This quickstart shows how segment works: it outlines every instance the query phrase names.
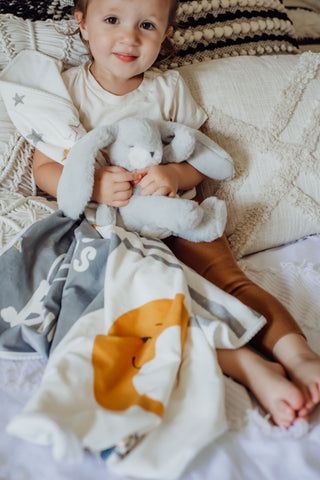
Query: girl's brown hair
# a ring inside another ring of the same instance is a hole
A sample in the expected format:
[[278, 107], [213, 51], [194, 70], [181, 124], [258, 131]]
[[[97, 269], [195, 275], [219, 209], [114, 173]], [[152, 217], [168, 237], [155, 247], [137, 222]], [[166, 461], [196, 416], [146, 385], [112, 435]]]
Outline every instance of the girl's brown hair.
[[[161, 59], [166, 58], [174, 54], [174, 48], [170, 38], [166, 37], [162, 45], [158, 60]], [[175, 29], [176, 23], [176, 18], [179, 0], [171, 0], [171, 4], [169, 12], [168, 23], [168, 27], [171, 26]], [[84, 18], [86, 17], [88, 5], [90, 0], [77, 0], [74, 5], [73, 12], [78, 11], [82, 13]], [[85, 44], [88, 48], [88, 43], [82, 39]], [[79, 29], [74, 33], [80, 33], [80, 29]]]

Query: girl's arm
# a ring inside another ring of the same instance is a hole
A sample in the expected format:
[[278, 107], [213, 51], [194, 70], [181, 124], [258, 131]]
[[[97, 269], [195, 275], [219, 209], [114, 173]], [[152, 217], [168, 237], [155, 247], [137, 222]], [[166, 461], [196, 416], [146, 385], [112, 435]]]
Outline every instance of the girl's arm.
[[36, 148], [34, 152], [33, 163], [33, 173], [36, 184], [40, 189], [49, 194], [55, 198], [57, 197], [57, 189], [60, 177], [62, 173], [63, 167], [62, 165], [56, 162], [38, 150]]
[[[131, 183], [134, 179], [135, 175], [120, 167], [114, 166], [106, 166], [96, 170], [93, 189], [92, 200], [111, 206], [119, 207], [127, 204], [132, 196], [132, 185]], [[33, 160], [33, 173], [37, 186], [42, 190], [46, 192], [55, 198], [57, 197], [57, 191], [58, 185], [63, 168], [63, 165], [59, 164], [36, 149], [35, 150]]]
[[204, 178], [206, 177], [187, 162], [183, 162], [181, 163], [173, 163], [162, 165], [158, 165], [137, 171], [143, 177], [140, 182], [141, 189], [141, 195], [159, 195], [175, 197], [179, 189], [180, 190], [188, 190], [199, 184]]

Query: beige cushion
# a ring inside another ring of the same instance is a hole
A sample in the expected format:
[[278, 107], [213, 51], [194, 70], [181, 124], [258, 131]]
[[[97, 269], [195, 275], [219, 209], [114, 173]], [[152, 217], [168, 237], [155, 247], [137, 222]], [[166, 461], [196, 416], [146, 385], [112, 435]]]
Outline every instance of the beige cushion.
[[320, 54], [308, 52], [298, 55], [229, 58], [210, 62], [197, 67], [184, 67], [180, 70], [199, 104], [208, 112], [209, 116], [205, 131], [234, 158], [236, 174], [233, 180], [216, 184], [211, 181], [204, 182], [201, 191], [204, 196], [215, 194], [226, 201], [228, 208], [227, 234], [234, 253], [237, 258], [247, 254], [289, 242], [320, 231], [320, 176], [319, 172], [320, 152], [319, 142], [320, 132]]

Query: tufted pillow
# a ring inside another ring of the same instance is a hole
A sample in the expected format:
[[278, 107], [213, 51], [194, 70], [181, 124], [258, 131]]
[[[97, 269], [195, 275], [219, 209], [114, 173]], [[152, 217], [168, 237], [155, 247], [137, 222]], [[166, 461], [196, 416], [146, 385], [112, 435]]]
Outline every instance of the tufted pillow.
[[236, 174], [233, 180], [219, 183], [205, 181], [201, 187], [202, 196], [213, 194], [226, 201], [228, 209], [227, 235], [234, 253], [238, 259], [245, 255], [299, 239], [306, 235], [320, 232], [320, 59], [320, 53], [306, 52], [300, 55], [292, 55], [228, 58], [210, 62], [197, 66], [182, 67], [179, 71], [184, 77], [197, 101], [207, 111], [209, 118], [204, 130], [234, 158]]

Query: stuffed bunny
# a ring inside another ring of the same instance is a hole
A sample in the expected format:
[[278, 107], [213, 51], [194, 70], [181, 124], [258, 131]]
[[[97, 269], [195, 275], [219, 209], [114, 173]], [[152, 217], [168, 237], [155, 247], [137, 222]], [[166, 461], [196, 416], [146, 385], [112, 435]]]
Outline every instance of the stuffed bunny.
[[[92, 195], [94, 179], [95, 160], [101, 148], [106, 152], [110, 160], [110, 164], [121, 166], [130, 171], [162, 163], [169, 163], [187, 161], [205, 175], [219, 180], [233, 177], [233, 162], [227, 153], [201, 132], [177, 123], [163, 121], [157, 122], [144, 118], [130, 117], [119, 121], [112, 125], [97, 127], [80, 139], [70, 150], [59, 182], [57, 196], [59, 208], [69, 217], [76, 219], [83, 213]], [[137, 185], [128, 205], [118, 208], [98, 205], [95, 222], [99, 225], [115, 224], [147, 236], [163, 238], [172, 234], [193, 241], [210, 241], [222, 235], [226, 221], [226, 210], [225, 203], [215, 197], [209, 197], [200, 204], [192, 200], [178, 197], [174, 198], [162, 196], [139, 196], [139, 185]]]

